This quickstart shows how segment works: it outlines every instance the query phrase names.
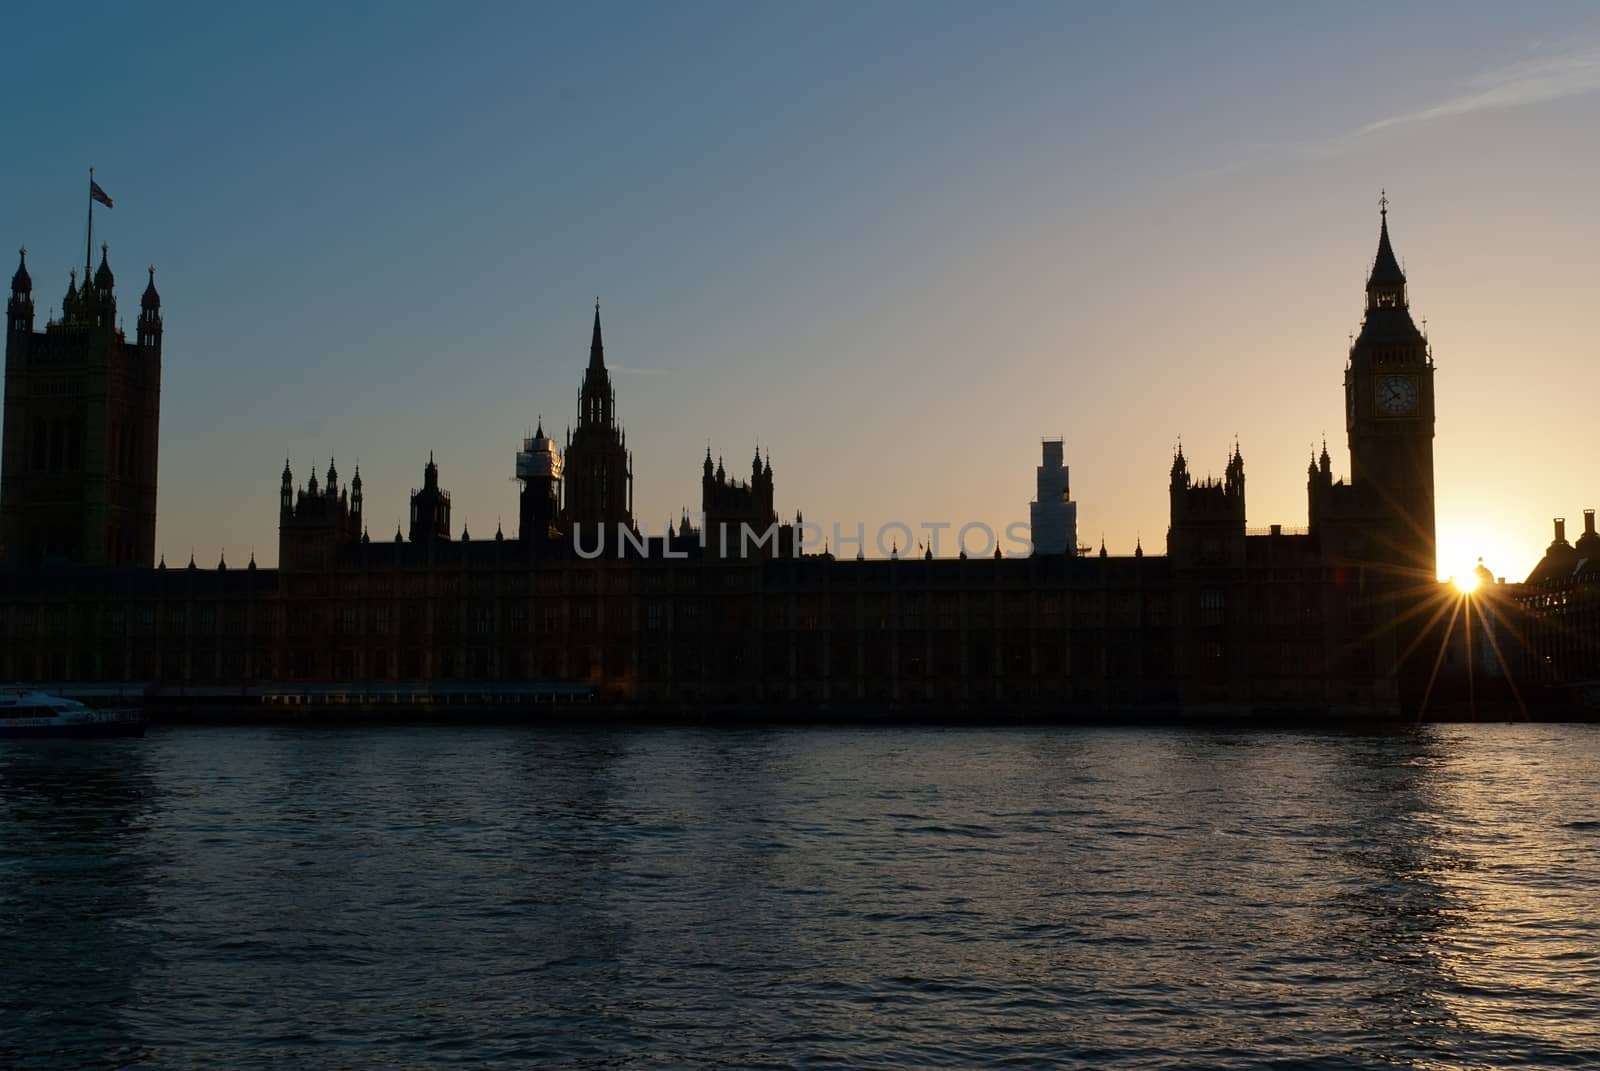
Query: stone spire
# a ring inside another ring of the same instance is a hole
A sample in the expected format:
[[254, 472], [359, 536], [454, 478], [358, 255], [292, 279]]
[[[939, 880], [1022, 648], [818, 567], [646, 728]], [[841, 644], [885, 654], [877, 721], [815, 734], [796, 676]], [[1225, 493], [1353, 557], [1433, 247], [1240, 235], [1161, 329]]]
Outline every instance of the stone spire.
[[604, 358], [599, 299], [597, 298], [595, 304], [595, 312], [593, 324], [589, 368], [594, 369], [604, 369]]
[[19, 249], [19, 265], [12, 279], [12, 294], [30, 294], [32, 285], [30, 275], [27, 270], [25, 260], [27, 251], [25, 247]]
[[1393, 250], [1387, 226], [1387, 196], [1380, 199], [1380, 234], [1378, 246], [1366, 286], [1368, 311], [1379, 309], [1404, 309], [1408, 307], [1406, 291], [1406, 278]]

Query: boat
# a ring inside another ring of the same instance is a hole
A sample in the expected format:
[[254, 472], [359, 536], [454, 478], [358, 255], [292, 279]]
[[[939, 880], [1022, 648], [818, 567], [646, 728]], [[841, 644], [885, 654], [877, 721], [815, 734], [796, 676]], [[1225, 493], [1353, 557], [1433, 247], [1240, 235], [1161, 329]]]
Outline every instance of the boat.
[[96, 709], [76, 700], [44, 692], [20, 691], [0, 692], [0, 739], [31, 738], [80, 738], [144, 736], [145, 722], [141, 711], [125, 709]]

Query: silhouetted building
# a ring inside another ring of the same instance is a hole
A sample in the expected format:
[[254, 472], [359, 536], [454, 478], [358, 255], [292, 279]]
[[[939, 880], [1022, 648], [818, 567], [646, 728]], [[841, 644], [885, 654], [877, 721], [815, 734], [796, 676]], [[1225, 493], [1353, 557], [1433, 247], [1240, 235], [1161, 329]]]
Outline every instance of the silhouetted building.
[[1030, 505], [1031, 538], [1035, 555], [1077, 554], [1076, 505], [1070, 498], [1069, 469], [1064, 463], [1064, 447], [1062, 439], [1048, 439], [1042, 443], [1042, 460], [1036, 471], [1036, 498]]
[[633, 527], [631, 456], [626, 447], [626, 435], [615, 418], [615, 394], [605, 363], [598, 301], [596, 302], [589, 361], [579, 395], [577, 427], [569, 433], [564, 463], [565, 493], [565, 520], [569, 525], [604, 526], [609, 546], [617, 524]]
[[363, 494], [358, 467], [348, 488], [339, 488], [336, 464], [330, 459], [325, 485], [319, 485], [314, 471], [305, 486], [295, 495], [291, 469], [287, 459], [281, 476], [279, 537], [279, 568], [297, 571], [329, 570], [335, 566], [341, 549], [358, 544], [363, 536], [362, 510]]
[[409, 516], [410, 520], [409, 537], [412, 543], [448, 542], [451, 538], [451, 501], [449, 493], [440, 487], [437, 466], [431, 451], [424, 469], [423, 488], [411, 490]]
[[1584, 510], [1585, 530], [1574, 545], [1567, 540], [1564, 517], [1553, 519], [1554, 537], [1545, 554], [1513, 596], [1521, 610], [1521, 634], [1534, 678], [1543, 684], [1561, 687], [1586, 685], [1591, 694], [1574, 700], [1600, 711], [1600, 533], [1596, 533], [1594, 509]]
[[[648, 537], [633, 526], [630, 463], [603, 357], [598, 308], [575, 428], [563, 453], [539, 428], [516, 455], [520, 494], [518, 539], [451, 540], [449, 502], [431, 458], [411, 503], [410, 539], [366, 540], [359, 487], [312, 481], [298, 495], [284, 466], [278, 570], [15, 568], [0, 573], [0, 676], [29, 681], [134, 682], [164, 696], [347, 696], [370, 700], [549, 696], [564, 688], [647, 709], [772, 708], [1036, 712], [1140, 710], [1394, 713], [1419, 707], [1437, 678], [1415, 673], [1453, 657], [1440, 635], [1446, 596], [1434, 579], [1432, 355], [1408, 313], [1405, 279], [1392, 252], [1384, 206], [1362, 329], [1344, 368], [1351, 479], [1336, 479], [1326, 445], [1308, 469], [1308, 527], [1248, 527], [1242, 448], [1232, 445], [1220, 480], [1196, 479], [1181, 448], [1170, 469], [1167, 555], [1079, 555], [1061, 443], [1046, 443], [1039, 475], [1034, 556], [863, 559], [857, 550], [799, 554], [803, 524], [778, 525], [771, 459], [755, 457], [748, 481], [732, 479], [708, 452], [700, 470], [704, 520]], [[775, 547], [721, 546], [722, 527], [779, 532]], [[594, 525], [606, 525], [604, 552], [595, 556]]]
[[754, 454], [750, 479], [746, 482], [729, 479], [720, 457], [714, 470], [708, 446], [702, 469], [702, 499], [703, 527], [709, 547], [715, 552], [735, 556], [745, 553], [772, 555], [777, 549], [776, 542], [762, 542], [756, 547], [755, 541], [765, 539], [769, 529], [775, 529], [778, 519], [774, 507], [773, 473], [769, 455], [764, 464], [759, 450]]
[[1346, 544], [1345, 550], [1400, 571], [1409, 581], [1435, 582], [1436, 570], [1433, 452], [1435, 417], [1432, 356], [1429, 346], [1410, 316], [1405, 277], [1391, 248], [1384, 206], [1379, 246], [1367, 285], [1366, 313], [1360, 332], [1352, 346], [1346, 376], [1346, 412], [1351, 455], [1351, 481], [1358, 494], [1352, 506], [1370, 542], [1358, 550]]
[[59, 317], [48, 321], [43, 332], [34, 332], [35, 304], [24, 251], [13, 279], [7, 310], [3, 461], [0, 465], [0, 558], [18, 564], [59, 563], [154, 565], [162, 321], [152, 268], [142, 297], [135, 341], [129, 343], [121, 328], [106, 247], [102, 246], [102, 262], [91, 278], [87, 262], [81, 288], [73, 271]]
[[516, 476], [521, 488], [519, 499], [519, 538], [536, 545], [546, 544], [560, 537], [561, 497], [563, 462], [557, 444], [544, 433], [541, 418], [534, 435], [524, 440], [516, 456]]
[[1245, 555], [1246, 520], [1243, 458], [1237, 444], [1227, 461], [1223, 480], [1193, 481], [1181, 445], [1176, 452], [1170, 472], [1170, 522], [1167, 541], [1168, 557], [1188, 568], [1198, 566], [1243, 566]]

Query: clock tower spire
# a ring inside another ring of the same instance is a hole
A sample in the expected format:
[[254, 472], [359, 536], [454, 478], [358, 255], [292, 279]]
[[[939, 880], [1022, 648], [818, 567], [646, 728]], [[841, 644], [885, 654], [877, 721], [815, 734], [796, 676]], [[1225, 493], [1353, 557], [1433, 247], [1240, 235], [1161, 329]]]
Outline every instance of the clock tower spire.
[[1390, 243], [1386, 196], [1380, 200], [1380, 237], [1366, 286], [1366, 306], [1362, 328], [1351, 345], [1345, 377], [1348, 439], [1351, 455], [1351, 480], [1372, 533], [1367, 558], [1419, 583], [1433, 583], [1437, 576], [1433, 456], [1435, 418], [1432, 351], [1410, 315], [1406, 277]]

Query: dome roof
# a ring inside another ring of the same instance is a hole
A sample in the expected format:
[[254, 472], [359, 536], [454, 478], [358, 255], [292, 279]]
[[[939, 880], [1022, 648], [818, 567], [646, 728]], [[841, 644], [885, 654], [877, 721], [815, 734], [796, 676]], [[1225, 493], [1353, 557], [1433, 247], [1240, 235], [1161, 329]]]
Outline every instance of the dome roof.
[[25, 247], [19, 250], [19, 266], [13, 277], [11, 290], [15, 293], [31, 293], [31, 277], [27, 271], [25, 262], [26, 252]]
[[1528, 577], [1526, 583], [1535, 584], [1570, 576], [1580, 559], [1580, 553], [1565, 539], [1564, 520], [1559, 518], [1555, 520], [1555, 535], [1545, 554]]
[[154, 269], [153, 265], [148, 268], [149, 280], [142, 296], [141, 303], [142, 307], [148, 309], [160, 309], [160, 296], [154, 285]]

